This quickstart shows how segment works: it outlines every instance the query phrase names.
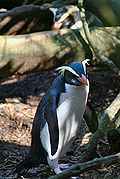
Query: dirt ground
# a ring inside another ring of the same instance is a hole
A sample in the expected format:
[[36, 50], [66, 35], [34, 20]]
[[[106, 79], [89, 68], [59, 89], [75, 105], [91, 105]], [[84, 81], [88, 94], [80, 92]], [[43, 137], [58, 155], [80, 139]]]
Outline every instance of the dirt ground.
[[[31, 132], [32, 123], [37, 106], [39, 102], [49, 87], [56, 75], [57, 74], [52, 71], [48, 72], [43, 72], [26, 75], [14, 75], [10, 77], [0, 77], [0, 178], [17, 178], [17, 176], [11, 173], [14, 166], [22, 160], [28, 151], [29, 149], [31, 138], [30, 132]], [[103, 111], [107, 108], [114, 99], [119, 92], [120, 88], [120, 78], [107, 68], [106, 67], [102, 68], [88, 67], [89, 76], [90, 84], [90, 90], [89, 99], [97, 112], [100, 116]], [[89, 141], [90, 134], [88, 129], [85, 123], [83, 122], [80, 132], [72, 146], [60, 162], [74, 164], [79, 163], [80, 156], [84, 149], [84, 144]], [[106, 168], [96, 170], [92, 170], [85, 172], [78, 177], [81, 179], [97, 179], [95, 178], [113, 179], [120, 178], [120, 165], [113, 165]], [[30, 169], [24, 178], [47, 178], [55, 173], [50, 170], [49, 166], [41, 165], [38, 168]], [[105, 140], [106, 144], [99, 144], [99, 155], [103, 156], [108, 155], [110, 150], [108, 143]]]

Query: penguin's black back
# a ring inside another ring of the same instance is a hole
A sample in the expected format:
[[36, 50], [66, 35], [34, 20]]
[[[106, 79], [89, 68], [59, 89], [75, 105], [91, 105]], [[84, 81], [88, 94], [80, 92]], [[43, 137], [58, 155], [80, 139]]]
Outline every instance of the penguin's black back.
[[[59, 97], [62, 92], [65, 92], [65, 85], [64, 81], [60, 75], [57, 77], [56, 77], [51, 86], [48, 90], [45, 95], [42, 99], [38, 106], [33, 123], [33, 125], [31, 135], [32, 135], [31, 146], [30, 150], [28, 154], [23, 161], [19, 163], [16, 167], [14, 171], [16, 173], [26, 173], [30, 168], [38, 166], [40, 163], [47, 164], [47, 153], [43, 147], [43, 146], [40, 139], [40, 130], [41, 132], [46, 122], [46, 118], [49, 117], [49, 121], [47, 121], [51, 126], [52, 127], [53, 122], [57, 122], [55, 121], [50, 122], [50, 117], [51, 119], [50, 112], [45, 110], [48, 109], [50, 104], [55, 102], [57, 108], [57, 105], [59, 101]], [[55, 147], [50, 150], [54, 153], [55, 153], [57, 149], [57, 145], [56, 138], [55, 139], [55, 143], [53, 146], [52, 144], [50, 145]], [[53, 141], [50, 142], [54, 142], [54, 137], [54, 136], [59, 137], [59, 130], [58, 132], [56, 128], [56, 135], [55, 133], [50, 136], [53, 140]], [[57, 109], [52, 109], [55, 110]], [[49, 130], [51, 130], [50, 128]], [[50, 116], [47, 116], [48, 115]]]

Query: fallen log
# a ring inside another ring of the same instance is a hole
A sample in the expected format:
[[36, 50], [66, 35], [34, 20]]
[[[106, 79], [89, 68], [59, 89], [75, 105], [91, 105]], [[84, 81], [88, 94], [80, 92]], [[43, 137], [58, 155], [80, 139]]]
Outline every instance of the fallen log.
[[[86, 42], [85, 36], [83, 32], [78, 30], [68, 30], [63, 29], [58, 31], [49, 31], [37, 33], [21, 35], [9, 36], [0, 36], [0, 75], [10, 75], [14, 73], [22, 73], [37, 72], [45, 70], [53, 69], [61, 65], [66, 64], [66, 65], [74, 61], [81, 61], [86, 58], [92, 59], [92, 63], [96, 62], [92, 56], [92, 52]], [[104, 55], [109, 58], [120, 68], [120, 55], [119, 51], [120, 47], [119, 35], [120, 31], [120, 27], [110, 27], [108, 28], [97, 28], [91, 29], [91, 37], [94, 41], [95, 44]], [[100, 61], [97, 62], [100, 63]]]
[[61, 65], [70, 63], [75, 60], [82, 60], [85, 58], [91, 58], [92, 56], [91, 50], [90, 50], [88, 46], [82, 38], [79, 32], [80, 31], [61, 30], [59, 31], [51, 31], [24, 35], [8, 36], [0, 36], [0, 44], [1, 48], [0, 59], [0, 75], [8, 75], [12, 74], [16, 72], [19, 73], [23, 73], [36, 72], [55, 68]]

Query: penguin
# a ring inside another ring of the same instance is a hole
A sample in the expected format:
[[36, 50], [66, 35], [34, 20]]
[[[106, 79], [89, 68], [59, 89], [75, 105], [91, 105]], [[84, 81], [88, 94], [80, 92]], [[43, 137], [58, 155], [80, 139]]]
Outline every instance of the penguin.
[[38, 106], [34, 119], [33, 124], [31, 135], [32, 135], [31, 145], [29, 153], [23, 161], [17, 165], [14, 172], [23, 174], [27, 172], [30, 168], [38, 166], [41, 163], [48, 164], [53, 171], [57, 174], [62, 172], [61, 168], [65, 168], [70, 165], [65, 165], [59, 164], [59, 159], [65, 154], [72, 144], [75, 139], [80, 127], [84, 114], [86, 106], [89, 90], [89, 82], [86, 68], [86, 64], [88, 61], [87, 59], [82, 62], [73, 62], [70, 66], [66, 66], [58, 67], [57, 70], [59, 73], [48, 90]]
[[[64, 28], [77, 29], [81, 29], [83, 26], [80, 15], [79, 10], [76, 6], [68, 5], [70, 6], [64, 6], [58, 9], [51, 8], [49, 9], [53, 12], [54, 16], [52, 30], [58, 30]], [[93, 27], [96, 26], [100, 27], [104, 27], [103, 23], [93, 14], [91, 12], [85, 11], [85, 15], [86, 19], [87, 22], [89, 27]]]

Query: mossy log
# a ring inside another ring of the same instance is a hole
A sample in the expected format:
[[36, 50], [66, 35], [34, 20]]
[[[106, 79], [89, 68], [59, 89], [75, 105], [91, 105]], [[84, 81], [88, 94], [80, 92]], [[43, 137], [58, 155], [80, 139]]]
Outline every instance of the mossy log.
[[[73, 61], [81, 61], [86, 58], [92, 59], [92, 52], [88, 45], [83, 32], [78, 30], [67, 30], [63, 29], [58, 31], [49, 31], [37, 33], [21, 35], [5, 36], [0, 36], [0, 75], [10, 75], [16, 72], [21, 74], [26, 73], [33, 72], [37, 72], [45, 70], [53, 69], [61, 65], [70, 63]], [[91, 37], [94, 41], [95, 44], [103, 54], [109, 58], [120, 68], [120, 55], [119, 51], [120, 47], [119, 35], [120, 31], [120, 27], [110, 27], [108, 28], [97, 28], [91, 29]]]
[[120, 127], [120, 92], [115, 99], [107, 109], [106, 109], [104, 113], [100, 119], [100, 120], [97, 131], [92, 135], [87, 145], [86, 146], [85, 150], [82, 155], [80, 160], [81, 162], [85, 162], [91, 159], [91, 157], [94, 153], [95, 152], [100, 139], [104, 139], [102, 138], [113, 129], [115, 130], [116, 129], [119, 127]]

